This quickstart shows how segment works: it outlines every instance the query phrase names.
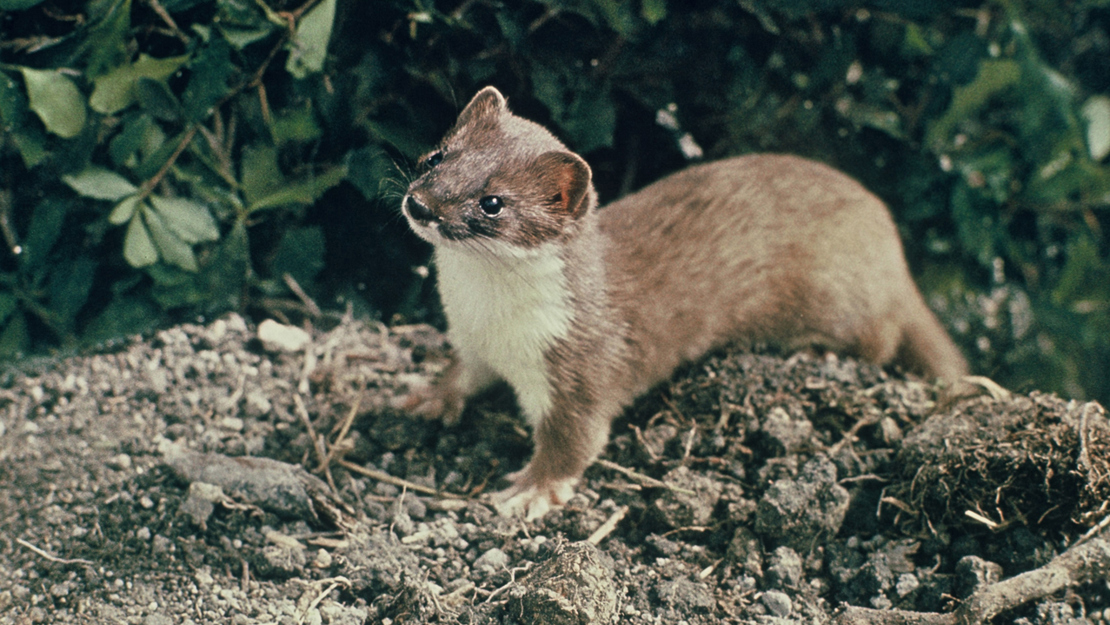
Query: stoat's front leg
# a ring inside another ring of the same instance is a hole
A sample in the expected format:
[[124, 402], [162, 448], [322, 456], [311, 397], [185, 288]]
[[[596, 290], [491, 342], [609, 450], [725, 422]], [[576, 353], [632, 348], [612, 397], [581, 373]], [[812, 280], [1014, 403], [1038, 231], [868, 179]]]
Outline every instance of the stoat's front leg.
[[506, 477], [514, 484], [508, 488], [493, 495], [492, 500], [499, 513], [506, 516], [522, 516], [529, 520], [540, 518], [550, 510], [563, 505], [573, 496], [575, 486], [585, 470], [604, 449], [608, 438], [610, 422], [615, 413], [614, 408], [606, 409], [594, 403], [587, 405], [575, 405], [557, 400], [553, 409], [540, 421], [534, 433], [535, 451], [531, 461], [521, 470]]

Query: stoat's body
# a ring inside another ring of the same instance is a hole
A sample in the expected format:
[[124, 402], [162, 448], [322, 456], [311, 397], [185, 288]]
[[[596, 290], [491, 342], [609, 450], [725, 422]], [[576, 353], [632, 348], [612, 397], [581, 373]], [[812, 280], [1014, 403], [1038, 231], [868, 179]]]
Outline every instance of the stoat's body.
[[440, 292], [457, 358], [446, 377], [415, 409], [456, 418], [466, 398], [500, 378], [509, 382], [535, 435], [535, 456], [500, 497], [501, 510], [535, 517], [570, 497], [575, 481], [607, 442], [610, 420], [639, 394], [668, 377], [678, 365], [726, 343], [764, 341], [792, 347], [817, 344], [883, 363], [896, 359], [925, 375], [956, 381], [966, 373], [966, 363], [925, 304], [908, 272], [898, 234], [883, 203], [853, 180], [821, 164], [789, 156], [745, 156], [689, 168], [597, 211], [589, 166], [540, 126], [511, 114], [498, 90], [488, 87], [475, 96], [437, 150], [423, 160], [424, 171], [410, 186], [402, 207], [415, 233], [434, 244]]

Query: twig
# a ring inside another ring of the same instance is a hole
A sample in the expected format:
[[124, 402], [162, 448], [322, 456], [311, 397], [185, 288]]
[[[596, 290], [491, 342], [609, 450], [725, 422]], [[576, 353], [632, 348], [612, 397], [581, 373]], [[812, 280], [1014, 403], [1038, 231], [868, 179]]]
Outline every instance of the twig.
[[321, 587], [325, 584], [330, 584], [327, 588], [319, 592], [315, 598], [308, 604], [298, 617], [298, 625], [303, 624], [309, 612], [318, 606], [321, 601], [329, 595], [332, 591], [341, 586], [349, 588], [351, 583], [348, 578], [341, 576], [331, 578], [325, 579], [312, 582], [312, 586]]
[[676, 486], [672, 484], [641, 474], [613, 462], [604, 459], [600, 459], [595, 462], [603, 467], [614, 470], [640, 483], [645, 486], [655, 488], [663, 488], [683, 494], [693, 496], [697, 494], [696, 492]]
[[301, 301], [309, 311], [314, 318], [318, 318], [321, 314], [321, 310], [317, 304], [302, 288], [291, 274], [286, 273], [281, 277], [288, 287]]
[[187, 45], [191, 42], [185, 34], [178, 26], [167, 10], [162, 6], [158, 0], [147, 0], [148, 4], [170, 29], [174, 36]]
[[306, 430], [312, 442], [313, 448], [317, 456], [318, 461], [322, 461], [324, 457], [324, 451], [321, 447], [321, 443], [319, 439], [303, 401], [299, 394], [294, 393], [293, 396], [297, 414], [306, 428]]
[[60, 558], [49, 553], [20, 538], [16, 538], [14, 541], [43, 558], [55, 563], [64, 564], [80, 564], [90, 566], [94, 565], [91, 561], [77, 558], [72, 559]]
[[337, 459], [335, 463], [350, 471], [383, 482], [391, 484], [425, 494], [448, 499], [462, 499], [464, 498], [453, 493], [439, 491], [433, 488], [425, 486], [379, 471], [361, 466], [342, 459]]
[[355, 417], [360, 407], [361, 399], [361, 394], [356, 396], [355, 401], [341, 425], [339, 433], [334, 442], [329, 446], [327, 455], [321, 462], [318, 471], [325, 469], [334, 460], [338, 450], [342, 447], [341, 443], [345, 440]]
[[629, 507], [624, 505], [614, 513], [586, 539], [588, 542], [596, 546], [615, 529], [617, 525], [628, 513]]
[[183, 134], [174, 151], [158, 171], [141, 185], [137, 201], [141, 201], [150, 195], [155, 187], [160, 183], [195, 136], [198, 131], [198, 125], [194, 123], [189, 125], [187, 129]]

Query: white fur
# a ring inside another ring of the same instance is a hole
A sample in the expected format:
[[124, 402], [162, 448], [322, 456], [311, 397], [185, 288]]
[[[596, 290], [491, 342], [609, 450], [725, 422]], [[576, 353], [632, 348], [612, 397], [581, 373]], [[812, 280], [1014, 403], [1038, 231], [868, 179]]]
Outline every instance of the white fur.
[[546, 351], [558, 340], [568, 336], [573, 316], [563, 260], [553, 244], [527, 250], [496, 241], [485, 241], [478, 247], [441, 242], [435, 246], [439, 290], [448, 321], [448, 334], [465, 369], [463, 386], [479, 384], [488, 370], [512, 384], [528, 423], [535, 428], [552, 408], [552, 388], [547, 375]]

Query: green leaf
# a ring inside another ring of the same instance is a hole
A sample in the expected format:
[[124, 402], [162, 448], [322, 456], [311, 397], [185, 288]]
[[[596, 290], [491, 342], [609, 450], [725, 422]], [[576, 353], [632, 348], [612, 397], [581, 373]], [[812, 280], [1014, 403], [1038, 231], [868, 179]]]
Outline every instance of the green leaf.
[[316, 276], [324, 267], [325, 243], [323, 233], [319, 227], [292, 228], [285, 231], [274, 253], [270, 269], [272, 276], [278, 277], [288, 273], [303, 287], [312, 283]]
[[1086, 136], [1089, 153], [1093, 160], [1100, 161], [1110, 153], [1110, 97], [1103, 95], [1089, 97], [1082, 107], [1082, 116], [1087, 124]]
[[304, 106], [293, 108], [280, 115], [275, 117], [271, 130], [274, 142], [279, 146], [291, 141], [308, 142], [318, 139], [323, 132], [315, 119], [310, 100]]
[[109, 146], [109, 154], [113, 163], [118, 167], [134, 167], [137, 163], [137, 155], [146, 142], [147, 135], [154, 123], [152, 117], [144, 112], [135, 112], [123, 115], [120, 126], [122, 130], [111, 139]]
[[99, 77], [126, 63], [129, 58], [131, 0], [106, 0], [99, 2], [88, 2], [89, 14], [94, 23], [89, 29], [83, 46], [85, 55], [88, 60], [86, 74], [90, 78]]
[[6, 323], [13, 313], [17, 310], [18, 304], [18, 299], [13, 293], [5, 291], [0, 291], [0, 324]]
[[190, 272], [196, 272], [198, 267], [195, 255], [190, 245], [176, 234], [166, 223], [159, 211], [149, 209], [145, 204], [141, 212], [145, 223], [162, 259], [168, 263]]
[[27, 328], [25, 314], [18, 313], [13, 316], [0, 332], [0, 355], [11, 357], [19, 356], [27, 350], [30, 344], [30, 337]]
[[251, 44], [264, 38], [275, 31], [275, 26], [269, 22], [263, 22], [257, 28], [238, 28], [220, 24], [219, 31], [223, 36], [232, 46], [238, 50], [245, 48]]
[[281, 172], [277, 162], [277, 152], [274, 146], [262, 144], [249, 146], [243, 149], [240, 165], [240, 177], [241, 185], [247, 204], [254, 202], [285, 183], [285, 179]]
[[154, 208], [159, 214], [168, 228], [179, 238], [189, 244], [219, 240], [219, 230], [216, 223], [207, 207], [194, 201], [182, 198], [151, 196], [150, 201]]
[[287, 185], [277, 191], [259, 199], [248, 206], [248, 212], [253, 212], [270, 208], [289, 205], [305, 205], [310, 204], [317, 200], [323, 193], [343, 180], [346, 175], [346, 166], [336, 166], [312, 178]]
[[122, 225], [132, 220], [139, 202], [140, 196], [136, 194], [125, 198], [114, 207], [108, 218], [109, 222], [114, 225]]
[[160, 313], [152, 302], [147, 297], [140, 297], [130, 294], [121, 293], [111, 299], [105, 309], [85, 326], [82, 342], [94, 344], [127, 335], [140, 333], [155, 327], [160, 319]]
[[44, 0], [0, 0], [0, 11], [18, 11], [25, 10], [39, 4]]
[[43, 264], [51, 253], [61, 234], [67, 215], [70, 203], [59, 199], [55, 196], [44, 200], [36, 205], [23, 243], [23, 252], [20, 256], [22, 267], [25, 270], [37, 267]]
[[55, 70], [39, 70], [23, 67], [21, 71], [26, 87], [31, 110], [39, 116], [48, 131], [64, 138], [72, 138], [78, 135], [85, 126], [87, 115], [84, 98], [74, 83], [66, 76]]
[[50, 308], [57, 316], [57, 320], [68, 332], [72, 333], [74, 321], [79, 311], [87, 301], [98, 263], [88, 256], [82, 255], [69, 262], [62, 263], [53, 269], [48, 287]]
[[138, 187], [119, 174], [106, 169], [94, 166], [90, 166], [77, 174], [70, 174], [62, 176], [62, 180], [75, 191], [82, 196], [103, 200], [119, 200], [138, 191]]
[[308, 74], [322, 71], [334, 21], [336, 0], [324, 0], [302, 17], [292, 41], [292, 47], [286, 63], [286, 70], [297, 79], [304, 79]]
[[8, 133], [20, 154], [26, 168], [31, 169], [41, 163], [47, 156], [45, 145], [47, 136], [37, 124], [26, 123], [30, 113], [27, 98], [17, 82], [6, 73], [0, 71], [0, 126]]
[[666, 17], [667, 11], [666, 0], [642, 0], [641, 7], [641, 15], [649, 24], [654, 25], [661, 21]]
[[138, 100], [143, 109], [149, 112], [151, 116], [163, 121], [177, 121], [182, 115], [182, 106], [165, 82], [155, 80], [143, 77], [139, 79], [136, 86]]
[[138, 82], [144, 78], [161, 83], [180, 69], [188, 59], [187, 55], [158, 59], [141, 53], [138, 60], [131, 64], [118, 67], [96, 79], [94, 90], [89, 100], [90, 107], [95, 111], [106, 114], [113, 114], [135, 102], [138, 96]]
[[394, 166], [387, 153], [380, 147], [376, 145], [370, 145], [350, 152], [348, 156], [348, 180], [368, 199], [374, 199], [382, 195], [384, 182], [389, 180], [394, 171]]
[[136, 268], [149, 266], [157, 262], [159, 257], [158, 252], [141, 217], [141, 213], [136, 212], [129, 224], [124, 243], [124, 256], [129, 265]]
[[980, 64], [977, 76], [971, 83], [958, 87], [954, 91], [952, 101], [945, 113], [930, 126], [926, 134], [926, 144], [935, 150], [943, 149], [956, 126], [986, 106], [993, 96], [1018, 83], [1021, 78], [1021, 69], [1016, 61], [1005, 59], [997, 60], [985, 60]]
[[185, 112], [186, 118], [192, 121], [201, 121], [207, 118], [215, 105], [231, 92], [231, 82], [238, 70], [230, 58], [230, 45], [221, 37], [212, 37], [190, 63], [191, 75], [182, 96], [182, 102]]

